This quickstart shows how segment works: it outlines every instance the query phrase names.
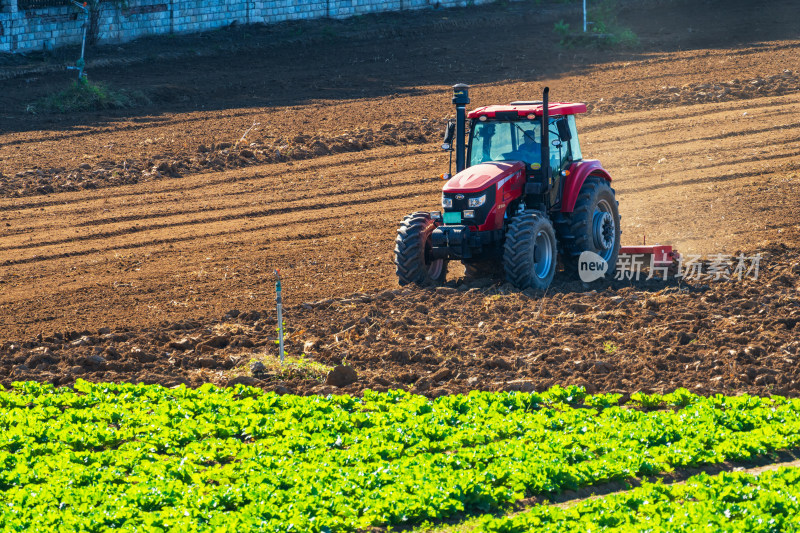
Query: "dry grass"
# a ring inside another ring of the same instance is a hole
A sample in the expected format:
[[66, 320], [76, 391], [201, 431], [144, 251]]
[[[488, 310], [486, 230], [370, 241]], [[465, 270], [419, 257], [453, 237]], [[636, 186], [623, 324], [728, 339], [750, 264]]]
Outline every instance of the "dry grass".
[[[332, 367], [313, 360], [303, 354], [299, 357], [293, 356], [286, 356], [282, 365], [276, 355], [268, 355], [262, 352], [250, 352], [239, 356], [244, 363], [229, 370], [225, 374], [227, 379], [243, 375], [248, 375], [269, 381], [285, 381], [294, 379], [315, 380], [323, 383]], [[261, 362], [265, 367], [263, 372], [253, 373], [251, 369], [255, 362]]]

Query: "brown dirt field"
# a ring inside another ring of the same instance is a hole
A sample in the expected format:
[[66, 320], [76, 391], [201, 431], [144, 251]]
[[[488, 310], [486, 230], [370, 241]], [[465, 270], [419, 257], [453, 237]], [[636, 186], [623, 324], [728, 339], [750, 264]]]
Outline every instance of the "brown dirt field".
[[[410, 387], [430, 395], [480, 388], [544, 387], [553, 383], [582, 383], [595, 390], [668, 390], [680, 386], [708, 392], [798, 393], [797, 351], [800, 148], [800, 29], [791, 0], [763, 4], [748, 2], [651, 2], [626, 4], [620, 18], [641, 36], [636, 50], [563, 49], [552, 39], [507, 32], [510, 20], [549, 29], [560, 17], [575, 23], [574, 7], [523, 2], [482, 8], [369, 17], [348, 21], [228, 30], [202, 36], [148, 41], [98, 50], [88, 70], [94, 79], [148, 92], [154, 103], [138, 110], [68, 115], [30, 115], [24, 107], [67, 79], [56, 71], [63, 56], [3, 60], [0, 72], [0, 382], [29, 378], [67, 384], [78, 378], [176, 383], [227, 382], [257, 353], [271, 346], [274, 326], [272, 268], [283, 271], [291, 354], [298, 355], [311, 340], [310, 356], [325, 363], [351, 362], [362, 377], [345, 391], [385, 387]], [[686, 255], [764, 251], [760, 282], [583, 286], [560, 281], [546, 296], [512, 292], [497, 279], [470, 291], [453, 268], [450, 291], [396, 290], [391, 251], [398, 221], [411, 210], [436, 208], [447, 156], [437, 149], [441, 124], [452, 112], [448, 86], [458, 80], [473, 83], [473, 105], [535, 96], [546, 83], [556, 98], [589, 102], [591, 111], [579, 120], [584, 156], [600, 159], [613, 175], [623, 219], [623, 243], [670, 242]], [[300, 392], [332, 391], [312, 380], [281, 380], [260, 374], [257, 384]]]
[[286, 392], [326, 394], [402, 388], [433, 397], [472, 390], [543, 390], [555, 384], [578, 384], [590, 391], [613, 391], [625, 394], [638, 390], [663, 393], [682, 387], [701, 393], [800, 395], [800, 344], [796, 328], [800, 318], [800, 248], [773, 246], [763, 250], [758, 279], [698, 282], [622, 281], [596, 283], [558, 282], [547, 295], [518, 291], [500, 281], [486, 279], [431, 289], [394, 289], [290, 306], [284, 316], [288, 326], [286, 351], [293, 356], [305, 352], [311, 360], [333, 366], [347, 362], [359, 372], [359, 380], [339, 390], [301, 372], [278, 372], [273, 367], [253, 372], [251, 362], [276, 357], [276, 320], [272, 309], [233, 311], [214, 321], [184, 320], [151, 327], [127, 327], [58, 332], [0, 346], [0, 383], [7, 385], [13, 380], [34, 379], [68, 385], [78, 378], [100, 381], [132, 380], [153, 383], [198, 385], [208, 382], [224, 385], [244, 376], [249, 384]]

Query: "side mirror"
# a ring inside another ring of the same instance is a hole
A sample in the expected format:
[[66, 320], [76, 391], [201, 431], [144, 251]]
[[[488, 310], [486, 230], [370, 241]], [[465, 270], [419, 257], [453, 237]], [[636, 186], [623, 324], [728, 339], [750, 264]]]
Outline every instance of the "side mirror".
[[561, 141], [571, 141], [571, 132], [567, 124], [566, 120], [557, 120], [556, 124]]
[[446, 126], [444, 133], [444, 136], [442, 144], [442, 150], [448, 151], [451, 150], [453, 138], [454, 138], [456, 125], [454, 121], [449, 121]]

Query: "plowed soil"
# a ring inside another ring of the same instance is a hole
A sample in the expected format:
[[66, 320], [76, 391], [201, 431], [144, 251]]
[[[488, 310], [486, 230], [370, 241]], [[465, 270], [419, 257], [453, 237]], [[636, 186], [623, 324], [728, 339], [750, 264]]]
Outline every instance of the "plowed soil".
[[[305, 353], [311, 360], [332, 366], [347, 362], [359, 372], [358, 380], [340, 389], [347, 392], [404, 388], [432, 396], [471, 390], [542, 390], [554, 384], [578, 384], [590, 391], [629, 392], [639, 390], [662, 393], [682, 387], [701, 393], [742, 393], [800, 395], [800, 339], [797, 328], [800, 317], [800, 249], [773, 246], [763, 250], [757, 280], [752, 272], [741, 279], [681, 282], [661, 280], [600, 282], [588, 286], [580, 282], [557, 282], [550, 295], [519, 291], [497, 279], [474, 280], [431, 289], [396, 289], [301, 304], [287, 309], [287, 353]], [[276, 356], [276, 322], [273, 310], [233, 311], [214, 321], [187, 320], [151, 327], [59, 332], [25, 342], [2, 345], [4, 384], [13, 380], [32, 379], [67, 384], [78, 378], [100, 381], [130, 380], [196, 386], [208, 381], [221, 385], [239, 382], [298, 393], [336, 393], [337, 389], [313, 379], [265, 368], [253, 372], [253, 362]]]
[[[577, 25], [575, 7], [528, 2], [265, 28], [232, 29], [207, 35], [136, 43], [96, 51], [88, 72], [95, 79], [146, 92], [154, 103], [138, 110], [68, 115], [29, 114], [25, 106], [65, 83], [58, 56], [6, 59], [0, 68], [0, 321], [0, 383], [29, 378], [67, 384], [77, 379], [200, 384], [247, 376], [253, 384], [297, 392], [335, 390], [312, 379], [250, 373], [249, 360], [275, 356], [273, 268], [282, 269], [290, 352], [332, 365], [347, 361], [359, 372], [359, 381], [340, 390], [404, 386], [431, 395], [474, 389], [539, 389], [554, 383], [581, 383], [596, 390], [669, 390], [682, 386], [702, 391], [798, 394], [800, 198], [800, 28], [793, 1], [771, 2], [651, 2], [627, 4], [619, 18], [641, 37], [638, 49], [562, 48], [550, 28], [561, 17]], [[471, 82], [473, 105], [534, 97], [548, 84], [556, 99], [586, 101], [591, 111], [578, 120], [584, 157], [599, 158], [612, 175], [623, 218], [623, 243], [671, 243], [685, 254], [762, 253], [760, 280], [581, 284], [560, 279], [546, 295], [519, 293], [496, 279], [462, 283], [460, 267], [452, 265], [449, 286], [438, 290], [398, 289], [391, 259], [397, 221], [412, 210], [436, 208], [448, 156], [437, 150], [442, 122], [452, 114], [448, 85], [458, 81]], [[508, 30], [511, 22], [547, 30], [518, 36]]]

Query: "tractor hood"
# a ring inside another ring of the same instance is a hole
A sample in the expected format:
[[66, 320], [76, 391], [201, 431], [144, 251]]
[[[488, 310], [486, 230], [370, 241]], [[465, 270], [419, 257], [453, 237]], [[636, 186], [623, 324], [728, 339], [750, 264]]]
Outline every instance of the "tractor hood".
[[490, 162], [478, 164], [465, 169], [454, 176], [444, 185], [443, 192], [448, 193], [470, 193], [479, 192], [509, 177], [519, 171], [524, 171], [525, 167], [524, 163], [517, 161], [504, 161], [500, 162]]

